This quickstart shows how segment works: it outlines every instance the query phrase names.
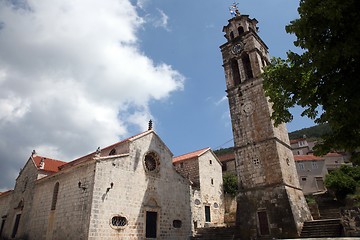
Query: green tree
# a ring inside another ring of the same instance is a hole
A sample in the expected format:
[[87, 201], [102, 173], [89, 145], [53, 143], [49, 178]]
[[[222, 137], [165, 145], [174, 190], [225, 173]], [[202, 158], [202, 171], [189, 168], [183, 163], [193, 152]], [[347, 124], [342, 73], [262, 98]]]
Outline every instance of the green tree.
[[237, 180], [237, 176], [235, 174], [229, 173], [225, 173], [223, 176], [223, 187], [224, 193], [227, 193], [233, 196], [235, 196], [237, 193], [238, 189]]
[[292, 121], [292, 116], [288, 108], [298, 105], [304, 108], [302, 115], [309, 117], [319, 124], [327, 123], [332, 131], [322, 136], [323, 142], [316, 149], [316, 154], [324, 154], [332, 149], [342, 149], [350, 151], [357, 149], [360, 145], [360, 64], [359, 60], [360, 50], [360, 1], [356, 0], [300, 0], [298, 11], [300, 17], [286, 26], [286, 32], [296, 35], [297, 39], [293, 44], [302, 49], [302, 53], [288, 52], [286, 59], [273, 58], [271, 64], [265, 68], [264, 77], [264, 86], [266, 93], [274, 104], [272, 117], [276, 124]]
[[325, 184], [328, 189], [334, 192], [338, 200], [342, 200], [345, 199], [348, 194], [352, 194], [355, 193], [355, 192], [360, 180], [360, 167], [342, 166], [341, 168], [331, 172], [326, 176], [325, 180]]

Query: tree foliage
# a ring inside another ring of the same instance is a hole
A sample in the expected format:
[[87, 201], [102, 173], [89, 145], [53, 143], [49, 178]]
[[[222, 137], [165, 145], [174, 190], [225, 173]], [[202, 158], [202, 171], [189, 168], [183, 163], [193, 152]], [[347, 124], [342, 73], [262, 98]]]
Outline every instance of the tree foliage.
[[327, 123], [332, 131], [322, 136], [323, 142], [316, 150], [318, 154], [323, 154], [332, 149], [342, 149], [351, 151], [360, 147], [360, 84], [359, 80], [360, 74], [360, 64], [359, 60], [360, 52], [360, 1], [356, 0], [300, 0], [298, 11], [300, 17], [285, 27], [287, 32], [296, 35], [297, 39], [293, 44], [302, 49], [302, 53], [288, 52], [286, 59], [273, 58], [271, 63], [264, 71], [264, 86], [266, 93], [274, 104], [273, 107], [274, 111], [272, 116], [276, 124], [292, 121], [292, 116], [288, 108], [298, 105], [304, 108], [302, 115], [314, 119], [317, 124]]
[[229, 173], [225, 173], [223, 176], [223, 187], [224, 193], [231, 194], [229, 195], [235, 196], [237, 193], [238, 189], [237, 180], [237, 176], [235, 174]]
[[360, 167], [342, 166], [341, 168], [331, 172], [326, 176], [325, 180], [325, 184], [328, 189], [334, 192], [338, 200], [342, 200], [345, 199], [348, 194], [352, 194], [355, 193], [356, 189], [360, 182]]

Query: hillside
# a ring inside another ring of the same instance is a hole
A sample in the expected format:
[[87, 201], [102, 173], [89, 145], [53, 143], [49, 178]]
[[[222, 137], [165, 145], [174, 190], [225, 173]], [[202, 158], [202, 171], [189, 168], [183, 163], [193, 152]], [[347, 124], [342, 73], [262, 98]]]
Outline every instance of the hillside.
[[328, 125], [326, 124], [320, 124], [322, 125], [317, 125], [312, 127], [306, 128], [289, 133], [289, 139], [293, 139], [302, 138], [305, 134], [306, 138], [321, 138], [321, 136], [325, 134], [330, 132], [330, 129]]

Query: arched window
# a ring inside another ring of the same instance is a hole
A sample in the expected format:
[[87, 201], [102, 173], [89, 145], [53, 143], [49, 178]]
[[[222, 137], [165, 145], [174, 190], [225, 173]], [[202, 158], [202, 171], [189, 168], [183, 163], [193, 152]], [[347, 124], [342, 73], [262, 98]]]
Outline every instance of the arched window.
[[109, 154], [110, 155], [116, 155], [117, 153], [115, 148], [111, 150]]
[[57, 182], [54, 187], [53, 194], [53, 196], [51, 206], [51, 210], [55, 210], [56, 209], [56, 205], [58, 196], [59, 188], [59, 182]]
[[230, 38], [231, 40], [234, 39], [234, 34], [231, 30], [230, 34]]
[[242, 57], [242, 62], [245, 74], [245, 79], [253, 78], [253, 76], [251, 64], [250, 59], [248, 54], [244, 53]]
[[236, 59], [232, 59], [231, 62], [231, 68], [233, 77], [234, 85], [235, 86], [239, 85], [241, 81], [240, 78], [240, 73], [239, 69], [238, 62]]
[[244, 28], [241, 26], [239, 26], [238, 29], [239, 37], [243, 32], [244, 34]]

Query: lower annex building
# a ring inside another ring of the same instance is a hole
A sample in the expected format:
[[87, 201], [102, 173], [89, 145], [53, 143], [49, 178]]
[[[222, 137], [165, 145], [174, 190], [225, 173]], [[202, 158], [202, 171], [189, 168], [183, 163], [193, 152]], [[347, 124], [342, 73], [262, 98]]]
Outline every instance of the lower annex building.
[[[217, 183], [210, 186], [199, 183], [195, 185], [191, 180], [191, 173], [187, 174], [178, 172], [173, 164], [173, 154], [154, 131], [149, 130], [77, 159], [68, 163], [39, 156], [34, 151], [17, 177], [15, 189], [0, 194], [0, 213], [2, 218], [0, 239], [112, 239], [189, 239], [196, 227], [219, 225], [223, 224], [223, 201], [221, 164], [211, 150], [205, 151], [212, 163], [212, 174]], [[210, 197], [213, 192], [217, 195]]]

